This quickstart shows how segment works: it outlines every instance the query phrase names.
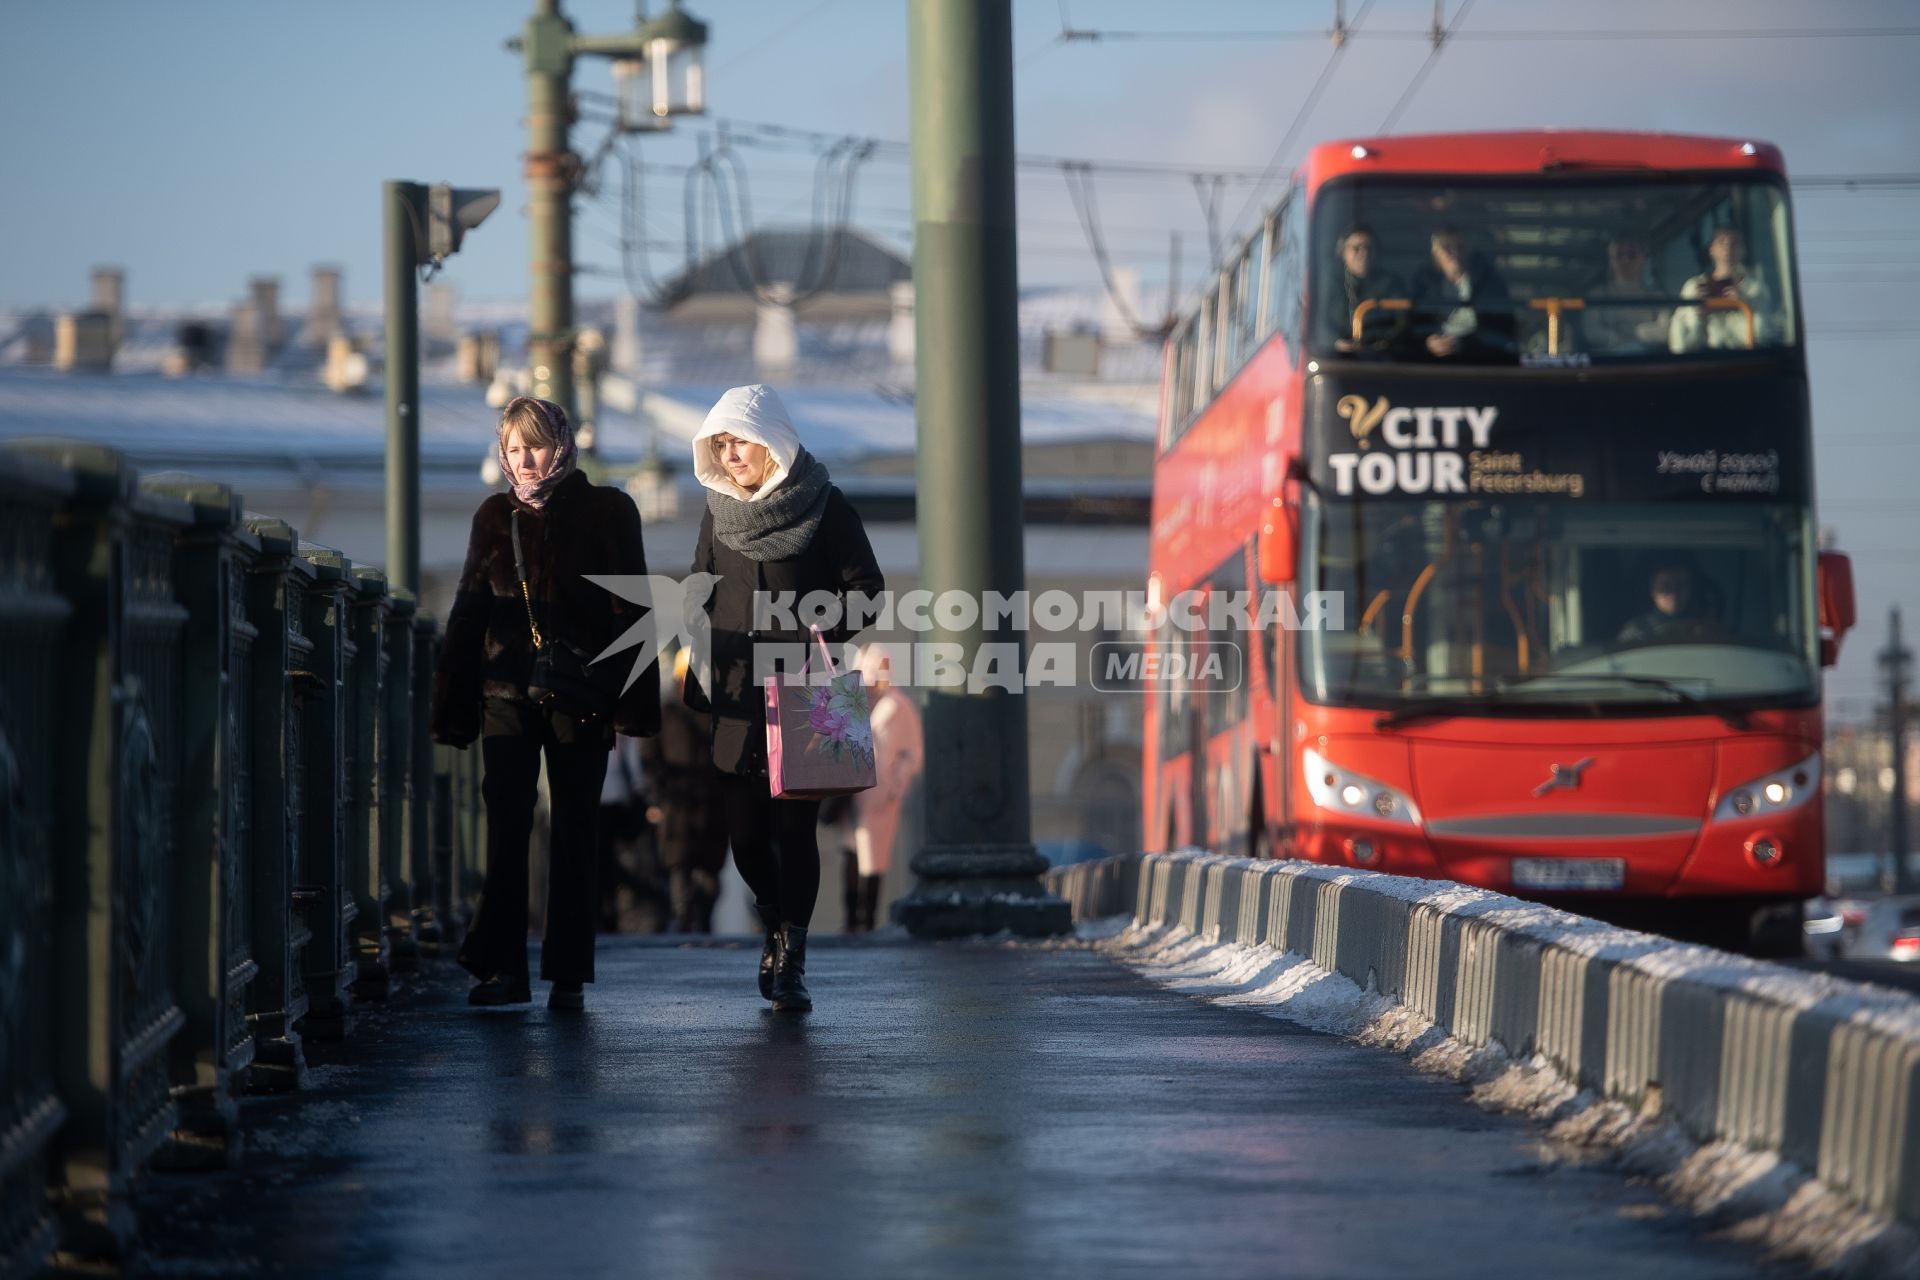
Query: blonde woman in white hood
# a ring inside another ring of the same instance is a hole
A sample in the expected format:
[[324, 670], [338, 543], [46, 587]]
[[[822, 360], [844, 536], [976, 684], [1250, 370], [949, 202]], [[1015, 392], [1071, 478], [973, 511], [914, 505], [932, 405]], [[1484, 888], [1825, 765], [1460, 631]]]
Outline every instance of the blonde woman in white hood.
[[[805, 644], [810, 638], [798, 630], [754, 629], [754, 599], [758, 591], [798, 599], [814, 592], [878, 594], [885, 584], [860, 519], [819, 462], [802, 446], [781, 400], [772, 388], [759, 384], [729, 389], [715, 405], [693, 441], [694, 469], [709, 498], [691, 570], [719, 576], [707, 606], [712, 625], [712, 688], [688, 682], [688, 702], [712, 714], [714, 764], [720, 772], [726, 822], [736, 865], [752, 892], [766, 933], [759, 969], [760, 993], [782, 1012], [812, 1008], [804, 980], [806, 935], [819, 890], [820, 869], [815, 827], [819, 802], [772, 798], [767, 774], [764, 707], [753, 660], [755, 643]], [[830, 644], [851, 638], [843, 626], [826, 635]]]

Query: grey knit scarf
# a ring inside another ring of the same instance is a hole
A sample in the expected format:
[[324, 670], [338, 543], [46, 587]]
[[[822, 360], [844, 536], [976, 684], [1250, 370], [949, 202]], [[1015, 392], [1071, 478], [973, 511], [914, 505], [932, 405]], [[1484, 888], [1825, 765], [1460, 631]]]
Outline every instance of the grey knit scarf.
[[707, 496], [716, 538], [731, 549], [755, 561], [763, 562], [793, 558], [808, 547], [823, 517], [829, 494], [829, 473], [804, 447], [797, 455], [787, 479], [770, 495], [762, 501], [746, 502], [709, 488]]

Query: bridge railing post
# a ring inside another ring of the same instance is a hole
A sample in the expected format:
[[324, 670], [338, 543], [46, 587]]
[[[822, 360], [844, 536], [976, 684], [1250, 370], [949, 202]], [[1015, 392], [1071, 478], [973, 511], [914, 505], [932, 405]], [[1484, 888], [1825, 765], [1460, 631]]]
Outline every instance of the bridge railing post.
[[295, 887], [294, 899], [312, 936], [303, 949], [303, 978], [309, 1005], [301, 1028], [308, 1039], [342, 1039], [352, 1028], [351, 984], [355, 977], [353, 933], [357, 904], [345, 863], [346, 839], [355, 817], [353, 798], [346, 783], [351, 726], [347, 679], [354, 652], [349, 626], [352, 562], [335, 550], [303, 544], [297, 553], [314, 571], [304, 596], [303, 629], [310, 646], [306, 669], [295, 677], [309, 695], [301, 700], [299, 728], [303, 769], [301, 821], [302, 882]]
[[313, 696], [312, 643], [306, 633], [306, 600], [315, 576], [312, 566], [298, 555], [299, 538], [291, 527], [275, 519], [250, 517], [245, 526], [260, 546], [248, 574], [246, 610], [253, 628], [251, 734], [254, 746], [248, 790], [253, 857], [250, 926], [252, 955], [261, 969], [248, 990], [248, 1015], [254, 1029], [255, 1052], [247, 1087], [259, 1092], [284, 1092], [298, 1087], [306, 1066], [298, 1024], [308, 1011], [304, 952], [312, 934], [298, 895], [304, 883], [303, 812], [306, 802], [302, 728], [304, 704]]
[[0, 665], [0, 1275], [35, 1274], [58, 1244], [59, 1223], [49, 1193], [55, 1174], [53, 1144], [68, 1112], [56, 1088], [53, 1054], [54, 1027], [53, 828], [56, 774], [52, 754], [35, 746], [54, 741], [56, 724], [72, 711], [55, 676], [70, 634], [72, 606], [58, 591], [53, 561], [55, 520], [76, 486], [68, 471], [38, 458], [8, 457], [9, 500], [0, 506], [0, 641], [8, 660]]
[[419, 945], [426, 954], [442, 954], [453, 942], [450, 891], [450, 863], [441, 858], [442, 843], [450, 839], [450, 813], [443, 813], [440, 800], [439, 753], [431, 737], [431, 709], [438, 630], [434, 618], [418, 611], [412, 620], [411, 753], [408, 764], [410, 795], [406, 849], [413, 895], [410, 903]]
[[391, 605], [383, 572], [368, 566], [354, 566], [351, 575], [349, 637], [354, 651], [345, 672], [347, 766], [343, 777], [349, 798], [344, 857], [355, 906], [353, 993], [358, 999], [385, 999], [389, 989], [392, 968], [388, 932], [388, 906], [393, 888], [388, 872], [385, 811], [393, 801], [384, 788], [384, 756], [392, 749], [387, 731], [385, 686], [390, 660], [385, 635]]
[[137, 491], [134, 474], [114, 451], [93, 445], [52, 442], [23, 448], [70, 471], [75, 490], [55, 520], [50, 559], [56, 587], [73, 609], [49, 682], [59, 710], [42, 742], [53, 775], [52, 967], [40, 979], [51, 987], [52, 1078], [67, 1115], [54, 1143], [63, 1249], [81, 1258], [121, 1258], [135, 1228], [128, 1183], [175, 1128], [169, 1052], [187, 1020], [175, 997], [172, 947], [175, 840], [173, 805], [181, 775], [180, 644], [186, 614], [175, 598], [172, 544], [191, 516], [184, 503]]
[[414, 683], [416, 597], [411, 590], [389, 585], [387, 621], [382, 633], [385, 658], [380, 720], [379, 839], [381, 873], [386, 883], [383, 922], [393, 972], [417, 971], [419, 950], [414, 913], [420, 886], [411, 854], [413, 812], [420, 801], [414, 788], [412, 763], [416, 745]]
[[254, 864], [248, 787], [252, 764], [252, 669], [257, 631], [247, 616], [248, 575], [261, 543], [243, 527], [240, 503], [227, 487], [202, 481], [160, 478], [141, 482], [142, 490], [185, 503], [193, 520], [174, 543], [176, 597], [188, 614], [179, 690], [180, 742], [171, 915], [174, 984], [187, 1025], [173, 1043], [172, 1074], [179, 1117], [164, 1161], [179, 1168], [223, 1164], [237, 1155], [240, 1143], [237, 1091], [255, 1055], [253, 1031], [247, 1019], [249, 986], [260, 970], [252, 955], [251, 914]]

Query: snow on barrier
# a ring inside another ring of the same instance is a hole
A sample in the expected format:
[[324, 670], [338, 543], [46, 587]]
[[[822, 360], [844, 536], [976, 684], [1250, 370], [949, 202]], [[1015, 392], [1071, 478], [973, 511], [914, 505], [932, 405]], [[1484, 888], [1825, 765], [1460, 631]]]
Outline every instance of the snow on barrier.
[[1571, 1083], [1633, 1107], [1664, 1111], [1699, 1142], [1729, 1141], [1776, 1153], [1870, 1212], [1920, 1226], [1920, 999], [1641, 934], [1487, 891], [1457, 885], [1306, 864], [1179, 853], [1121, 856], [1049, 872], [1048, 887], [1071, 903], [1076, 920], [1131, 912], [1139, 927], [1185, 930], [1209, 941], [1288, 951], [1408, 1007], [1471, 1047], [1496, 1044], [1517, 1059], [1542, 1058]]

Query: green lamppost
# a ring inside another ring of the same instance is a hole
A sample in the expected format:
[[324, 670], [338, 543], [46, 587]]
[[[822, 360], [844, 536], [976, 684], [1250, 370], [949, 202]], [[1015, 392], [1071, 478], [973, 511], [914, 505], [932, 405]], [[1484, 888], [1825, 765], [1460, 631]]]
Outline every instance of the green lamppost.
[[500, 202], [497, 189], [467, 189], [390, 180], [383, 185], [382, 200], [384, 231], [387, 577], [391, 585], [417, 592], [420, 588], [420, 411], [417, 295], [418, 271], [423, 268], [438, 269], [460, 246], [467, 231], [477, 227]]
[[642, 6], [631, 32], [603, 36], [579, 35], [561, 13], [558, 0], [537, 0], [523, 32], [507, 46], [523, 53], [528, 82], [528, 149], [525, 162], [531, 230], [531, 279], [529, 353], [532, 394], [561, 405], [577, 420], [578, 403], [575, 388], [571, 195], [580, 177], [581, 159], [571, 151], [568, 137], [572, 116], [570, 85], [573, 60], [584, 55], [611, 59], [620, 96], [619, 128], [629, 132], [665, 130], [671, 117], [704, 113], [706, 26], [681, 11], [677, 0], [663, 16], [648, 18]]

